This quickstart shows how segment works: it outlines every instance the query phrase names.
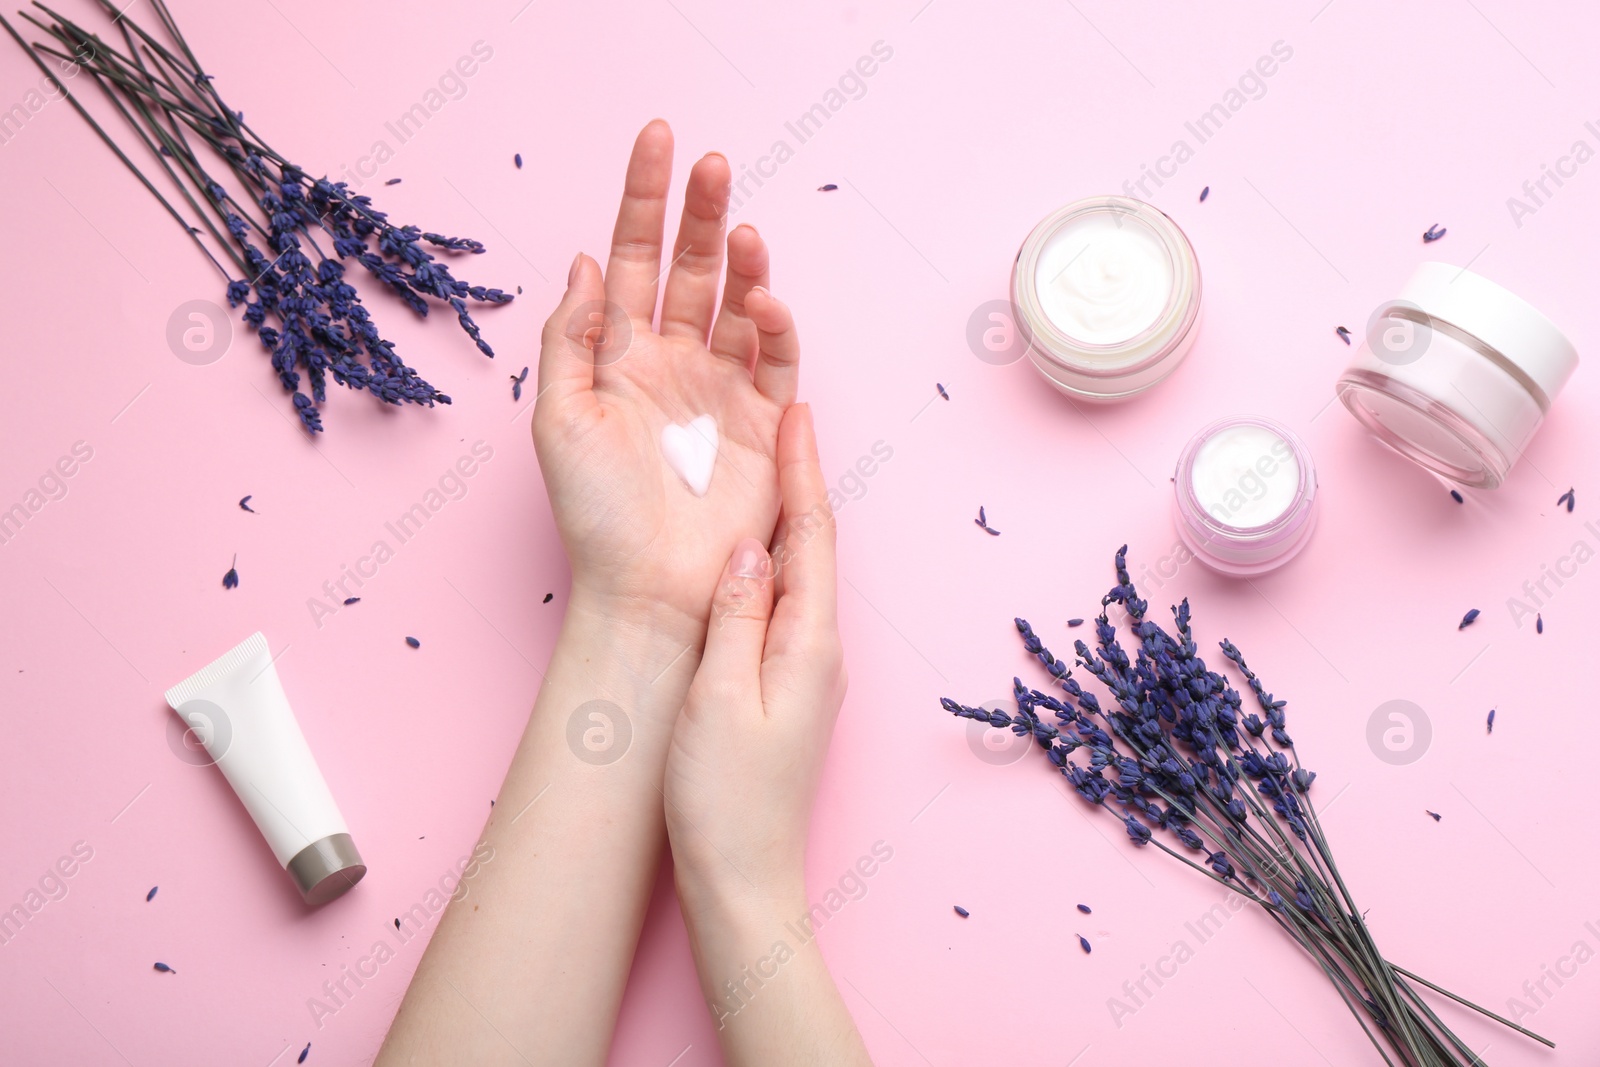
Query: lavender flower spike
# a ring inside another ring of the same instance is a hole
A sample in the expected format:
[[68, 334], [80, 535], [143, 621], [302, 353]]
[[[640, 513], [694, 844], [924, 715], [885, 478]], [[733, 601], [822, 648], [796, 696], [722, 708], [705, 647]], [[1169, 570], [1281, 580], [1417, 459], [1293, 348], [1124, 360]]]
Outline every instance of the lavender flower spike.
[[[1381, 958], [1359, 907], [1339, 872], [1313, 804], [1315, 772], [1304, 765], [1287, 728], [1287, 702], [1270, 691], [1231, 641], [1219, 642], [1222, 658], [1243, 684], [1208, 666], [1200, 654], [1187, 601], [1173, 607], [1170, 629], [1154, 620], [1129, 575], [1125, 546], [1115, 554], [1116, 584], [1104, 595], [1092, 642], [1076, 641], [1071, 663], [1054, 654], [1024, 618], [1013, 620], [1025, 652], [1038, 662], [1053, 684], [1046, 693], [1013, 678], [1016, 713], [969, 706], [947, 697], [939, 701], [945, 712], [1032, 740], [1046, 758], [1036, 764], [1062, 776], [1078, 798], [1121, 824], [1134, 849], [1168, 854], [1262, 908], [1296, 945], [1327, 972], [1372, 1039], [1389, 1062], [1447, 1067], [1476, 1067], [1463, 1042], [1416, 997], [1411, 981], [1444, 990]], [[1546, 1040], [1514, 1022], [1477, 1008], [1534, 1040]], [[1464, 628], [1480, 615], [1475, 608], [1461, 621]]]

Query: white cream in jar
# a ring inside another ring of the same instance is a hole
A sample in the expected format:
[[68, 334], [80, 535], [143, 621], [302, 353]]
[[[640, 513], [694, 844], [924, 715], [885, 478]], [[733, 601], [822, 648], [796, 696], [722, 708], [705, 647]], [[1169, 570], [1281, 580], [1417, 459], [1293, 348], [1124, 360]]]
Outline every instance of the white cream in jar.
[[1086, 199], [1064, 207], [1038, 224], [1025, 240], [1013, 269], [1011, 295], [1017, 323], [1028, 342], [1028, 353], [1037, 370], [1063, 394], [1090, 401], [1117, 401], [1136, 395], [1167, 377], [1186, 355], [1197, 333], [1201, 293], [1199, 263], [1185, 235], [1169, 217], [1142, 201], [1116, 196]]
[[1254, 416], [1234, 416], [1210, 424], [1193, 437], [1180, 455], [1174, 477], [1174, 520], [1181, 540], [1204, 564], [1221, 573], [1237, 576], [1260, 575], [1283, 565], [1303, 549], [1314, 531], [1317, 515], [1317, 482], [1311, 455], [1301, 440], [1288, 428], [1272, 420]]
[[1162, 242], [1146, 225], [1125, 222], [1112, 212], [1098, 212], [1078, 216], [1051, 234], [1040, 251], [1034, 281], [1041, 306], [1047, 317], [1071, 338], [1093, 346], [1120, 345], [1144, 332], [1157, 320], [1171, 296], [1173, 268]]
[[1206, 438], [1197, 449], [1190, 470], [1192, 489], [1203, 509], [1220, 522], [1239, 528], [1257, 528], [1276, 520], [1292, 506], [1300, 485], [1301, 472], [1292, 448], [1281, 435], [1258, 423], [1238, 423], [1222, 428]]

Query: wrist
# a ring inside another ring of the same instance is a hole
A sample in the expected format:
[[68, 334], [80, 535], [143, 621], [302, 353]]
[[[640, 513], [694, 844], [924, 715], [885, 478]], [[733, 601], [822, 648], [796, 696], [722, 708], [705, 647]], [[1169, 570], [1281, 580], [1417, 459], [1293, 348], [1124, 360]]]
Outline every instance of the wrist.
[[674, 646], [674, 653], [687, 647], [697, 651], [704, 646], [707, 620], [659, 599], [601, 588], [574, 575], [566, 620], [606, 629], [617, 639], [623, 641], [625, 650], [652, 652], [657, 644]]
[[645, 602], [626, 602], [574, 588], [562, 623], [557, 654], [552, 656], [552, 675], [558, 662], [564, 665], [566, 677], [581, 676], [580, 688], [617, 702], [631, 715], [640, 714], [670, 723], [677, 716], [699, 663], [704, 643], [704, 629], [686, 625], [683, 615], [666, 606]]
[[766, 950], [776, 941], [784, 941], [793, 949], [812, 939], [803, 889], [776, 893], [732, 893], [701, 896], [687, 892], [679, 885], [678, 897], [686, 928], [698, 958], [709, 964], [713, 972], [724, 971], [753, 953]]
[[755, 884], [736, 871], [701, 872], [691, 865], [677, 864], [675, 852], [675, 888], [686, 923], [693, 930], [698, 927], [723, 930], [745, 935], [779, 926], [805, 916], [807, 905], [803, 875], [798, 871], [788, 876], [757, 878]]
[[759, 893], [746, 886], [744, 892], [705, 892], [679, 877], [678, 896], [703, 993], [720, 1031], [755, 1000], [771, 1005], [774, 994], [761, 995], [762, 989], [783, 971], [793, 975], [804, 968], [795, 961], [814, 944], [814, 925], [805, 905], [803, 888], [795, 887], [785, 892]]

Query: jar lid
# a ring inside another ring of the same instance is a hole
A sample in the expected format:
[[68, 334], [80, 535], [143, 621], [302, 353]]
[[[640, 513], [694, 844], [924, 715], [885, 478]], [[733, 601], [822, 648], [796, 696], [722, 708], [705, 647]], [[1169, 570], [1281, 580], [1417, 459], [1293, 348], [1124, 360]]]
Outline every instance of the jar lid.
[[1439, 261], [1421, 262], [1399, 294], [1399, 303], [1412, 305], [1433, 319], [1477, 339], [1504, 359], [1503, 367], [1530, 387], [1541, 407], [1547, 409], [1580, 362], [1576, 349], [1555, 324], [1526, 301], [1480, 275]]

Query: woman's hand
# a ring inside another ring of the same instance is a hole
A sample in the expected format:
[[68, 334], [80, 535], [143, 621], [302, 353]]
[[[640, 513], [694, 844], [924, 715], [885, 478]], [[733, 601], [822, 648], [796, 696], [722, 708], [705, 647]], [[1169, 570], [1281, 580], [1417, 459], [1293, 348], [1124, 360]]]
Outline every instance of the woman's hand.
[[[575, 604], [607, 617], [640, 618], [692, 647], [706, 628], [711, 590], [734, 545], [746, 538], [768, 541], [778, 513], [777, 441], [780, 418], [796, 396], [799, 349], [788, 310], [768, 294], [768, 251], [753, 227], [740, 226], [723, 238], [730, 188], [730, 167], [722, 155], [710, 154], [697, 161], [689, 176], [684, 211], [671, 261], [662, 267], [663, 227], [674, 143], [667, 123], [657, 119], [642, 129], [633, 148], [604, 280], [595, 261], [580, 253], [572, 265], [567, 293], [544, 327], [532, 432], [552, 507], [572, 568]], [[663, 427], [684, 425], [704, 413], [716, 418], [720, 447], [707, 495], [697, 498], [666, 463], [660, 450]], [[654, 327], [659, 278], [666, 279], [658, 332]], [[728, 272], [720, 309], [717, 297], [726, 244]]]
[[662, 792], [677, 889], [703, 989], [729, 1065], [869, 1064], [866, 1051], [809, 932], [803, 868], [812, 798], [846, 686], [836, 615], [835, 534], [808, 406], [796, 405], [785, 413], [778, 433], [777, 458], [783, 513], [771, 554], [754, 538], [739, 542], [718, 579], [704, 653], [673, 733]]
[[736, 546], [717, 583], [703, 656], [672, 738], [664, 786], [667, 824], [681, 900], [688, 910], [711, 904], [711, 898], [744, 897], [804, 907], [803, 862], [812, 798], [846, 684], [836, 618], [834, 522], [820, 470], [809, 406], [796, 404], [785, 416], [777, 440], [782, 509], [778, 538], [770, 555], [762, 543], [747, 537]]
[[[797, 347], [788, 310], [765, 292], [768, 251], [753, 229], [741, 226], [723, 238], [730, 170], [722, 156], [708, 155], [692, 168], [676, 250], [667, 268], [659, 334], [653, 330], [672, 145], [667, 125], [654, 121], [639, 135], [632, 154], [605, 279], [594, 259], [578, 256], [566, 295], [544, 329], [532, 433], [555, 518], [572, 564], [573, 592], [528, 725], [479, 842], [494, 856], [472, 880], [470, 905], [450, 904], [431, 940], [378, 1060], [381, 1065], [420, 1063], [603, 1065], [664, 846], [663, 775], [671, 733], [697, 665], [717, 580], [735, 544], [747, 536], [768, 542], [779, 512], [778, 447], [780, 422], [796, 391]], [[696, 498], [667, 466], [659, 448], [662, 428], [703, 414], [716, 418], [722, 442], [708, 494]], [[620, 747], [590, 752], [573, 733], [601, 714], [633, 728], [612, 738]], [[726, 243], [728, 274], [720, 312], [716, 303]]]

